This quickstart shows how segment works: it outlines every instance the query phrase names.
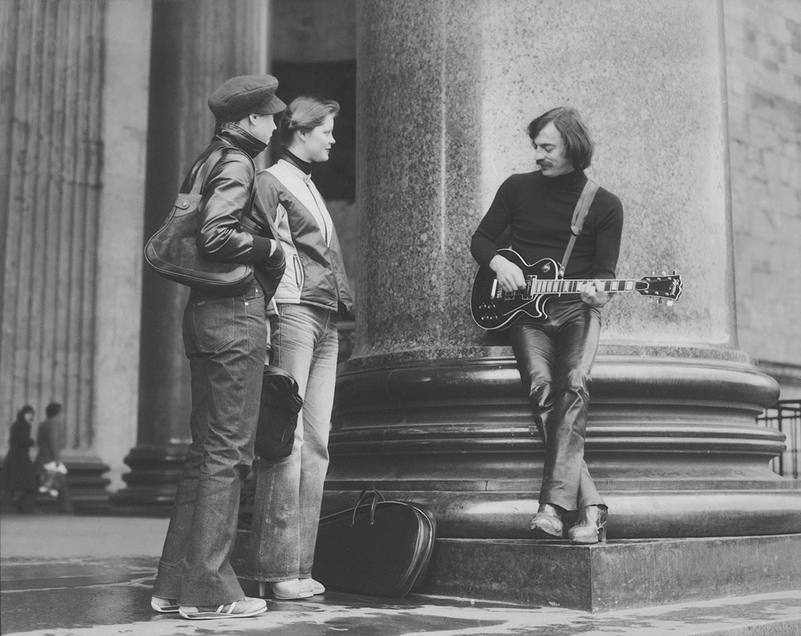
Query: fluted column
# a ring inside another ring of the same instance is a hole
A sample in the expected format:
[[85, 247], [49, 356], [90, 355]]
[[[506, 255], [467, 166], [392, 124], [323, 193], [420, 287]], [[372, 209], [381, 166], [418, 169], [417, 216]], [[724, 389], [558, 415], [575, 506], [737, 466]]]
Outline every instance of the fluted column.
[[[269, 0], [234, 0], [222, 3], [211, 0], [182, 0], [154, 3], [145, 231], [146, 239], [162, 224], [188, 168], [213, 135], [214, 120], [207, 106], [207, 98], [218, 85], [233, 75], [267, 73]], [[145, 267], [143, 281], [138, 442], [125, 461], [133, 469], [123, 477], [128, 486], [114, 496], [116, 506], [167, 510], [172, 500], [190, 433], [188, 424], [191, 407], [188, 363], [184, 355], [181, 325], [188, 289], [161, 278]]]
[[6, 426], [25, 403], [35, 406], [37, 421], [43, 420], [46, 403], [62, 402], [67, 436], [64, 457], [77, 508], [104, 501], [108, 480], [101, 476], [109, 469], [97, 454], [98, 429], [103, 425], [94, 418], [96, 379], [94, 364], [98, 341], [97, 281], [99, 277], [98, 232], [103, 210], [101, 205], [104, 134], [102, 120], [104, 59], [102, 45], [108, 8], [104, 3], [58, 2], [25, 2], [10, 0], [0, 5], [0, 127], [4, 157], [0, 165], [0, 420], [0, 446], [5, 447], [8, 437]]
[[602, 345], [594, 368], [586, 450], [589, 467], [609, 505], [611, 538], [740, 535], [801, 531], [801, 492], [769, 470], [768, 461], [783, 447], [780, 434], [755, 426], [753, 417], [776, 398], [778, 387], [737, 346], [733, 291], [721, 12], [715, 2], [618, 3], [451, 0], [378, 0], [359, 4], [358, 152], [361, 270], [356, 350], [340, 374], [325, 507], [331, 511], [353, 501], [353, 492], [369, 486], [427, 503], [437, 512], [440, 537], [525, 538], [537, 501], [544, 448], [535, 433], [510, 350], [502, 334], [487, 335], [472, 324], [468, 303], [475, 266], [469, 252], [470, 237], [506, 175], [533, 169], [533, 155], [524, 128], [533, 117], [559, 104], [574, 105], [584, 114], [598, 143], [591, 177], [622, 198], [626, 216], [618, 276], [636, 279], [664, 268], [680, 270], [685, 292], [674, 308], [651, 304], [636, 296], [619, 297], [606, 308]]

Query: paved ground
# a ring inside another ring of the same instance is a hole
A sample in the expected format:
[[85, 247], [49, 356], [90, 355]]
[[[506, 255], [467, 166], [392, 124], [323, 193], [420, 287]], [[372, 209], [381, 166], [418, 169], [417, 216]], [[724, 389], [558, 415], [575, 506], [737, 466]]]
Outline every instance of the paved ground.
[[[331, 593], [309, 600], [289, 602], [268, 601], [270, 612], [257, 618], [189, 622], [173, 615], [155, 615], [147, 605], [158, 556], [168, 520], [118, 517], [0, 516], [0, 633], [46, 636], [143, 636], [257, 635], [315, 636], [340, 633], [349, 636], [402, 636], [410, 633], [431, 636], [471, 635], [600, 636], [683, 636], [692, 634], [738, 636], [801, 636], [801, 590], [597, 614], [554, 608], [534, 608], [450, 598], [414, 595], [398, 601]], [[246, 593], [255, 592], [246, 582]]]

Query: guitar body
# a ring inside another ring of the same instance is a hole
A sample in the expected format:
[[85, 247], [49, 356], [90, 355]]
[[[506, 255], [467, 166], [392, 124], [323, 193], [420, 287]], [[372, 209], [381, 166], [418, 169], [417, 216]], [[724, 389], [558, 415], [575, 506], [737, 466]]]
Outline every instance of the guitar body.
[[[510, 326], [517, 317], [524, 314], [539, 320], [547, 318], [545, 306], [548, 299], [553, 296], [579, 296], [581, 287], [592, 280], [564, 279], [559, 277], [560, 266], [554, 259], [544, 258], [531, 265], [512, 249], [504, 248], [497, 252], [522, 269], [526, 284], [524, 288], [513, 292], [504, 292], [498, 283], [494, 273], [489, 267], [480, 267], [474, 282], [471, 298], [472, 317], [478, 326], [487, 330], [499, 330]], [[627, 279], [603, 279], [600, 283], [602, 291], [611, 293], [636, 292], [643, 296], [656, 297], [660, 302], [665, 301], [670, 305], [679, 298], [682, 291], [681, 277], [675, 272], [671, 275], [646, 277], [639, 280]]]
[[[547, 319], [545, 305], [550, 296], [538, 293], [529, 299], [521, 292], [509, 293], [503, 292], [497, 282], [494, 271], [487, 267], [481, 267], [477, 273], [472, 290], [471, 305], [473, 319], [479, 327], [489, 330], [497, 330], [507, 328], [522, 313], [537, 319]], [[519, 267], [527, 279], [544, 280], [556, 280], [559, 269], [558, 263], [552, 259], [546, 258], [531, 264], [526, 263], [518, 253], [510, 249], [502, 249], [497, 252]]]

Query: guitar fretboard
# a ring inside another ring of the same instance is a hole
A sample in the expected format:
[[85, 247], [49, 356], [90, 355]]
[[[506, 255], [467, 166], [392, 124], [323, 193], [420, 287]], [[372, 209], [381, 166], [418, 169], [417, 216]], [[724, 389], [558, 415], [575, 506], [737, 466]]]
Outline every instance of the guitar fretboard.
[[[526, 276], [526, 289], [513, 292], [503, 292], [495, 279], [491, 295], [495, 298], [511, 298], [521, 295], [525, 298], [530, 298], [540, 295], [579, 294], [583, 285], [595, 281], [590, 279], [539, 279], [535, 276]], [[647, 282], [630, 279], [600, 279], [601, 287], [604, 292], [625, 292], [642, 290], [648, 287]]]
[[[586, 284], [595, 282], [594, 280], [586, 279], [556, 279], [544, 280], [533, 277], [527, 277], [527, 282], [526, 291], [529, 295], [579, 293], [581, 288]], [[616, 292], [635, 291], [639, 282], [633, 279], [601, 279], [600, 281], [603, 292]]]

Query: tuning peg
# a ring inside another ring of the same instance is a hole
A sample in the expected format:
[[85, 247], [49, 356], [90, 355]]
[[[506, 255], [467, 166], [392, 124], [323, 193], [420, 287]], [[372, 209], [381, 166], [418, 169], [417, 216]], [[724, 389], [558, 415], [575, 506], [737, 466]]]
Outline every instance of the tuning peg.
[[666, 276], [667, 274], [666, 270], [662, 270], [662, 273], [661, 271], [662, 276]]
[[657, 302], [659, 303], [657, 304], [662, 304], [662, 300], [664, 299], [660, 298], [659, 298]]
[[672, 300], [669, 300], [665, 302], [668, 307], [672, 307], [674, 305], [674, 301]]

